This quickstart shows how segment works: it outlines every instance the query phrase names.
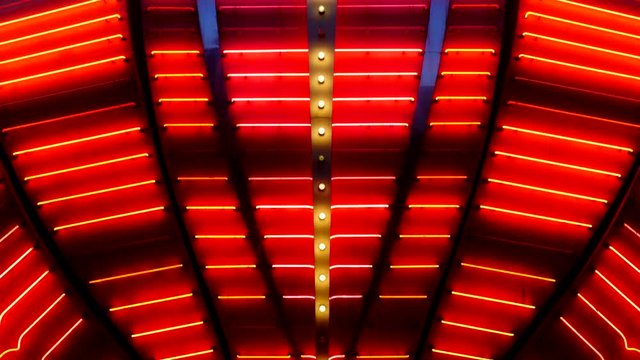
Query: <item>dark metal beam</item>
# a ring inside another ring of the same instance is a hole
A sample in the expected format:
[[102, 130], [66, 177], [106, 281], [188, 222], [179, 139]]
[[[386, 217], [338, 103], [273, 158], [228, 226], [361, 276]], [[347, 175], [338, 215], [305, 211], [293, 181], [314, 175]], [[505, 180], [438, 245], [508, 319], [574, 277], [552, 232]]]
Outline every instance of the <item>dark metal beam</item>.
[[500, 109], [503, 105], [506, 84], [508, 80], [507, 72], [511, 59], [519, 6], [519, 0], [507, 0], [505, 4], [504, 24], [502, 30], [501, 48], [495, 87], [487, 126], [487, 130], [480, 158], [472, 182], [471, 187], [458, 228], [453, 238], [450, 253], [445, 263], [441, 266], [442, 274], [431, 301], [413, 358], [418, 360], [422, 358], [430, 334], [437, 317], [437, 313], [447, 289], [447, 285], [458, 256], [469, 218], [475, 207], [475, 201], [478, 188], [482, 181], [482, 175], [486, 161], [490, 154], [490, 145], [493, 138]]
[[372, 307], [378, 299], [379, 286], [388, 269], [390, 255], [399, 238], [398, 232], [403, 216], [407, 209], [407, 199], [412, 188], [415, 183], [417, 167], [424, 141], [430, 109], [433, 102], [433, 95], [439, 71], [440, 59], [446, 30], [449, 5], [449, 0], [431, 0], [425, 51], [417, 99], [408, 146], [406, 150], [404, 163], [397, 178], [397, 192], [390, 207], [391, 211], [390, 217], [382, 239], [382, 244], [376, 261], [374, 265], [374, 271], [371, 283], [365, 295], [362, 310], [358, 319], [354, 335], [349, 344], [348, 355], [354, 355]]
[[603, 219], [594, 232], [589, 242], [578, 259], [557, 285], [556, 289], [543, 305], [539, 308], [534, 318], [524, 330], [519, 335], [511, 347], [505, 354], [504, 359], [515, 359], [518, 355], [544, 326], [551, 322], [566, 303], [568, 296], [572, 294], [571, 290], [574, 289], [587, 272], [594, 260], [598, 258], [597, 254], [604, 248], [607, 236], [617, 222], [620, 213], [640, 176], [640, 155], [636, 155], [634, 162], [618, 193], [612, 202]]
[[197, 5], [200, 24], [200, 30], [204, 47], [204, 55], [209, 84], [213, 94], [213, 104], [218, 120], [216, 129], [220, 132], [221, 148], [228, 162], [229, 172], [229, 180], [235, 190], [239, 204], [238, 208], [247, 227], [247, 237], [256, 256], [257, 265], [268, 292], [267, 297], [274, 307], [279, 324], [283, 330], [294, 356], [300, 356], [300, 351], [295, 340], [291, 326], [287, 320], [282, 295], [279, 291], [272, 272], [272, 267], [263, 244], [263, 235], [260, 231], [255, 215], [255, 208], [250, 195], [248, 178], [242, 165], [242, 153], [238, 143], [235, 125], [229, 113], [230, 102], [226, 91], [225, 78], [222, 66], [222, 52], [220, 44], [216, 5], [216, 0], [198, 0]]
[[195, 250], [184, 218], [182, 209], [173, 186], [174, 182], [168, 167], [163, 147], [155, 111], [149, 78], [149, 73], [144, 42], [143, 13], [141, 0], [128, 0], [128, 11], [131, 39], [138, 76], [138, 82], [141, 89], [150, 131], [152, 137], [155, 153], [168, 197], [170, 211], [173, 213], [180, 236], [188, 257], [187, 261], [195, 277], [199, 292], [202, 298], [208, 315], [217, 337], [217, 348], [225, 360], [230, 360], [234, 358], [231, 353], [210, 289], [204, 275], [202, 266]]
[[6, 185], [16, 198], [19, 210], [24, 216], [25, 223], [36, 235], [36, 239], [39, 246], [64, 278], [71, 288], [88, 310], [114, 339], [128, 357], [135, 360], [143, 358], [132, 344], [129, 337], [122, 333], [112, 320], [105, 309], [95, 299], [86, 285], [76, 274], [56, 243], [50, 230], [43, 222], [23, 186], [23, 181], [17, 174], [12, 165], [11, 159], [6, 150], [3, 143], [0, 147], [0, 160]]

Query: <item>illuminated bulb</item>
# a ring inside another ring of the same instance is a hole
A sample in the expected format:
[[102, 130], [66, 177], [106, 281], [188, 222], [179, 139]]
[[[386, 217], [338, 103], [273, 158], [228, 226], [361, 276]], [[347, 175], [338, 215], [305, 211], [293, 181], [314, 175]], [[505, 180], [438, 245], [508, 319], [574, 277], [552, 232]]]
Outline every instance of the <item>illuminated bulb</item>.
[[318, 75], [317, 80], [319, 84], [323, 84], [325, 81], [325, 76], [323, 75]]
[[326, 132], [326, 129], [324, 127], [320, 127], [319, 129], [318, 127], [318, 133], [320, 136], [324, 136]]
[[325, 58], [325, 53], [323, 51], [319, 51], [317, 56], [319, 60], [324, 60]]
[[322, 162], [325, 160], [325, 156], [323, 155], [319, 155], [318, 158], [319, 161]]
[[318, 8], [318, 12], [321, 16], [322, 15], [324, 14], [326, 10], [325, 6], [321, 5]]
[[318, 310], [320, 310], [318, 311], [322, 313], [326, 312], [327, 308], [325, 305], [319, 305]]
[[318, 184], [318, 188], [320, 191], [324, 191], [326, 188], [326, 184], [322, 183], [320, 183]]
[[317, 105], [319, 109], [323, 109], [324, 108], [326, 104], [324, 100], [319, 100]]
[[324, 243], [320, 243], [318, 246], [319, 250], [323, 251], [326, 250], [326, 244]]
[[323, 282], [327, 280], [327, 278], [325, 274], [321, 274], [320, 276], [319, 274], [319, 281]]
[[322, 212], [320, 214], [319, 212], [318, 218], [321, 220], [325, 220], [327, 217], [326, 213]]

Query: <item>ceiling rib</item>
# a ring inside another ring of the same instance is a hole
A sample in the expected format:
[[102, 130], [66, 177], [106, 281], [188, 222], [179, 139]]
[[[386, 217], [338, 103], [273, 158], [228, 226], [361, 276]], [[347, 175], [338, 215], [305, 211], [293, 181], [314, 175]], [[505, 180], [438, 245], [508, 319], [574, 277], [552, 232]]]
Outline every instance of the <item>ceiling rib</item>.
[[247, 227], [247, 237], [256, 256], [256, 267], [259, 271], [268, 291], [267, 299], [271, 302], [275, 309], [277, 321], [284, 332], [287, 341], [292, 351], [292, 356], [297, 357], [301, 354], [294, 337], [292, 328], [287, 320], [282, 296], [277, 287], [272, 271], [272, 267], [262, 241], [263, 235], [260, 231], [255, 214], [255, 207], [249, 194], [249, 185], [248, 178], [242, 166], [242, 155], [238, 142], [235, 125], [229, 113], [230, 102], [225, 85], [225, 77], [222, 66], [222, 50], [220, 46], [219, 28], [217, 19], [216, 0], [197, 0], [197, 7], [201, 35], [203, 43], [205, 64], [207, 69], [208, 75], [207, 79], [213, 95], [213, 104], [217, 119], [217, 128], [220, 132], [221, 148], [227, 160], [229, 168], [229, 181], [232, 185], [237, 196], [239, 205], [238, 209]]
[[199, 292], [203, 300], [209, 319], [216, 334], [216, 344], [224, 359], [232, 360], [231, 352], [208, 285], [203, 273], [203, 268], [194, 249], [188, 229], [184, 219], [180, 204], [177, 198], [172, 179], [166, 160], [159, 131], [149, 79], [149, 74], [144, 43], [142, 5], [140, 0], [129, 0], [128, 5], [128, 10], [131, 37], [139, 84], [141, 89], [146, 113], [153, 142], [155, 153], [168, 197], [170, 208], [174, 216], [179, 233], [188, 257], [187, 261], [196, 279]]
[[129, 337], [122, 333], [109, 316], [107, 311], [100, 305], [92, 295], [86, 285], [74, 272], [56, 243], [48, 228], [42, 221], [35, 207], [31, 202], [24, 188], [21, 180], [12, 165], [11, 160], [5, 149], [4, 143], [0, 147], [0, 160], [2, 164], [3, 177], [7, 186], [16, 198], [20, 210], [23, 214], [28, 227], [34, 231], [38, 242], [45, 253], [52, 261], [55, 268], [59, 269], [66, 280], [71, 286], [72, 290], [84, 304], [91, 313], [113, 338], [130, 358], [135, 360], [143, 358], [132, 344]]
[[358, 343], [364, 329], [373, 304], [377, 300], [380, 284], [385, 273], [389, 268], [390, 256], [399, 236], [398, 231], [403, 216], [407, 208], [407, 200], [416, 178], [416, 172], [421, 149], [422, 149], [435, 87], [438, 76], [439, 66], [447, 23], [447, 18], [449, 7], [449, 0], [432, 0], [429, 9], [428, 29], [421, 75], [409, 142], [404, 158], [404, 163], [397, 178], [397, 191], [391, 206], [391, 214], [382, 239], [382, 244], [374, 266], [374, 271], [370, 285], [365, 295], [363, 304], [354, 333], [348, 348], [348, 355], [355, 356]]
[[413, 358], [418, 359], [422, 358], [431, 330], [436, 320], [437, 312], [447, 288], [447, 284], [458, 255], [461, 243], [465, 233], [467, 223], [474, 206], [477, 190], [482, 181], [482, 175], [487, 158], [490, 154], [489, 148], [492, 140], [498, 115], [503, 101], [505, 87], [508, 79], [507, 74], [508, 67], [512, 57], [512, 51], [519, 6], [519, 0], [506, 1], [504, 24], [502, 28], [503, 34], [501, 42], [501, 49], [495, 86], [483, 149], [478, 163], [469, 194], [458, 228], [452, 239], [451, 250], [445, 264], [442, 265], [442, 274], [431, 300]]

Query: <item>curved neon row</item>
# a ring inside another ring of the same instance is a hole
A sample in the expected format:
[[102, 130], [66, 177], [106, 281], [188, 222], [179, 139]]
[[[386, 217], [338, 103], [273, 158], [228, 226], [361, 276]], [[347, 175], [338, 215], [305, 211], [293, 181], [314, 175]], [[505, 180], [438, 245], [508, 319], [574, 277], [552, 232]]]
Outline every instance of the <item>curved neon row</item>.
[[45, 353], [41, 359], [41, 360], [45, 360], [71, 333], [80, 325], [83, 320], [84, 319], [80, 318], [60, 339]]
[[603, 314], [582, 295], [583, 294], [578, 293], [579, 298], [584, 302], [597, 314], [612, 328], [622, 337], [626, 351], [632, 351], [640, 353], [640, 349], [634, 348], [629, 347], [627, 339], [624, 333], [620, 330]]
[[16, 347], [8, 349], [1, 353], [0, 354], [0, 359], [5, 355], [10, 353], [19, 351], [21, 350], [22, 342], [23, 338], [27, 335], [32, 328], [36, 326], [38, 322], [52, 310], [63, 298], [65, 295], [64, 293], [59, 297], [27, 328], [20, 336]]
[[36, 286], [37, 286], [40, 281], [49, 273], [49, 271], [45, 271], [42, 275], [31, 284], [30, 283], [29, 287], [25, 290], [0, 314], [0, 324], [1, 324], [4, 317], [10, 310]]
[[575, 334], [596, 354], [601, 360], [605, 360], [605, 359], [601, 353], [583, 336], [565, 319], [562, 317], [560, 317], [561, 321]]

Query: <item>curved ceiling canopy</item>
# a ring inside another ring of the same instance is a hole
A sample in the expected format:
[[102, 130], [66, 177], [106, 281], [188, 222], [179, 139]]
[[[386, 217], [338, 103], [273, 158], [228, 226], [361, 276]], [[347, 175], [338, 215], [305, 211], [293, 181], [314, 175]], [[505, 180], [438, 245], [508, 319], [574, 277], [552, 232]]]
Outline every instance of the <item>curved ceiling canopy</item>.
[[640, 2], [634, 0], [90, 0], [4, 0], [0, 7], [0, 359], [257, 359], [418, 359], [573, 359], [640, 360], [640, 156]]

